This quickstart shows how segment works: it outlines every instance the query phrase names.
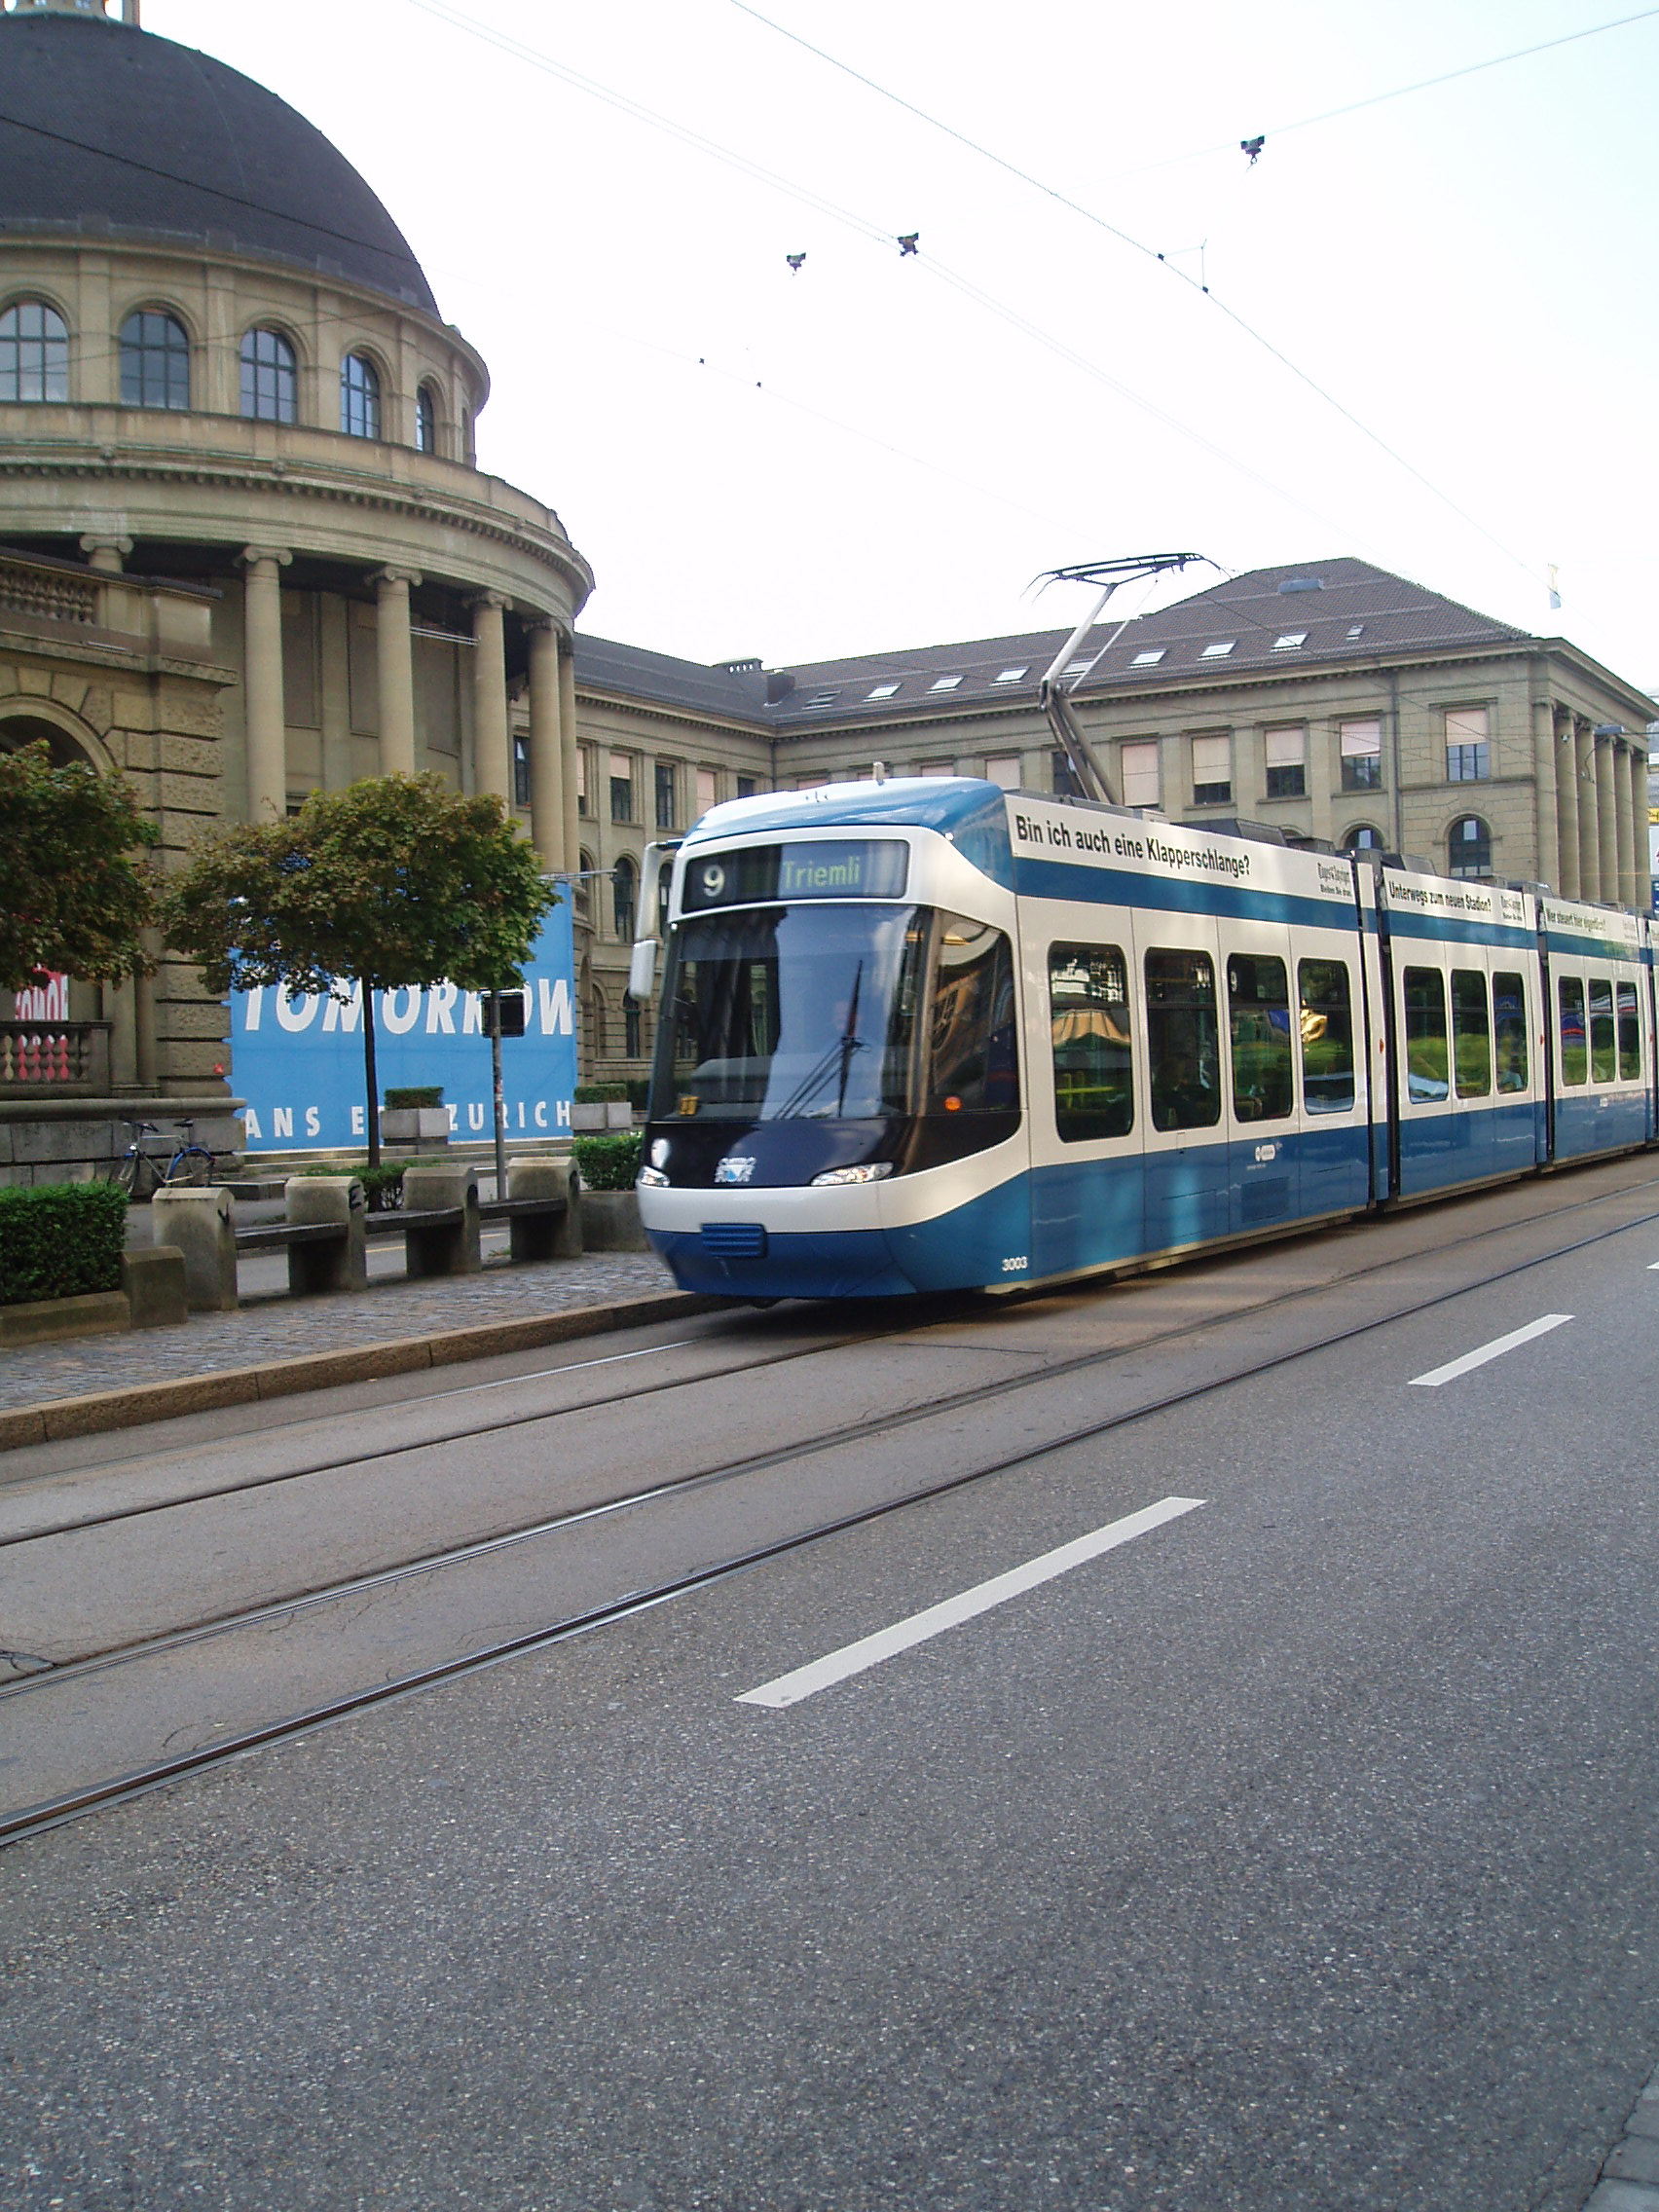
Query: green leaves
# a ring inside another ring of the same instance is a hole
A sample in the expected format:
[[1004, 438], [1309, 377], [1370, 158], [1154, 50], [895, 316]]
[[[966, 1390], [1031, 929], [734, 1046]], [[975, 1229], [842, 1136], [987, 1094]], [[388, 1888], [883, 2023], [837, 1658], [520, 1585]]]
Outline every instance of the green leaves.
[[132, 853], [160, 842], [160, 831], [140, 814], [134, 794], [120, 777], [101, 777], [87, 763], [54, 767], [48, 746], [42, 741], [0, 756], [0, 854], [4, 854], [5, 895], [0, 901], [0, 988], [24, 989], [41, 970], [57, 970], [92, 981], [153, 968], [140, 935], [157, 917], [150, 876]]
[[210, 990], [286, 982], [293, 992], [314, 994], [357, 977], [372, 989], [429, 984], [446, 977], [467, 990], [510, 985], [557, 894], [541, 877], [535, 850], [513, 832], [496, 797], [455, 795], [435, 775], [413, 779], [391, 776], [310, 795], [298, 814], [280, 823], [234, 828], [205, 842], [168, 893], [166, 929], [174, 944], [200, 963]]

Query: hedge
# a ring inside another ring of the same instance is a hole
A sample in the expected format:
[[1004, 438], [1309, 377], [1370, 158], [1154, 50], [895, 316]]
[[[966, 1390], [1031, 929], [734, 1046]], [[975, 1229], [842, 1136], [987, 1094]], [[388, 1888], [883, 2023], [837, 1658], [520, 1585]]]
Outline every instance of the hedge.
[[408, 1167], [448, 1164], [444, 1161], [411, 1160], [381, 1163], [380, 1167], [328, 1165], [312, 1166], [301, 1171], [306, 1175], [313, 1177], [353, 1177], [364, 1186], [366, 1212], [395, 1211], [403, 1204], [402, 1179]]
[[418, 1086], [414, 1087], [388, 1088], [385, 1092], [385, 1109], [390, 1111], [437, 1108], [443, 1104], [442, 1086]]
[[633, 1190], [640, 1168], [642, 1133], [617, 1132], [604, 1135], [577, 1135], [572, 1141], [572, 1155], [582, 1186], [596, 1192]]
[[625, 1101], [629, 1095], [627, 1084], [620, 1082], [577, 1083], [572, 1094], [575, 1103], [608, 1103]]
[[0, 1189], [0, 1305], [14, 1305], [118, 1289], [128, 1203], [126, 1191], [111, 1184], [77, 1184]]

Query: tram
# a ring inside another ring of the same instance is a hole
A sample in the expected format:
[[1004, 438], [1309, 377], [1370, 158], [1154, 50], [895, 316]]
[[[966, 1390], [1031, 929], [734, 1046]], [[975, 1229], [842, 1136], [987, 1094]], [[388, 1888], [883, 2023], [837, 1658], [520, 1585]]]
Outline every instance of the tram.
[[[1029, 795], [971, 779], [890, 779], [737, 800], [712, 808], [679, 845], [648, 854], [643, 911], [664, 926], [661, 1012], [638, 1191], [644, 1228], [684, 1289], [741, 1300], [887, 1296], [1055, 1282], [1317, 1224], [1652, 1142], [1658, 1132], [1652, 942], [1647, 919], [1522, 888], [1426, 875], [1392, 857], [1321, 853], [1177, 825], [1107, 804]], [[633, 989], [649, 992], [657, 944], [636, 945]]]

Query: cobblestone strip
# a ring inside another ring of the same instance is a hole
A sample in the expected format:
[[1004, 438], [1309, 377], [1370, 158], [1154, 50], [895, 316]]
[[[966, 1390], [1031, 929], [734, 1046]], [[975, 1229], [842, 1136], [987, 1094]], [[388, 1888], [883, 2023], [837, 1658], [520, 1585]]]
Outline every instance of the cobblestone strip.
[[1599, 2181], [1586, 2205], [1585, 2212], [1659, 2212], [1659, 2070], [1657, 2070], [1638, 2100], [1623, 2136], [1607, 2157]]

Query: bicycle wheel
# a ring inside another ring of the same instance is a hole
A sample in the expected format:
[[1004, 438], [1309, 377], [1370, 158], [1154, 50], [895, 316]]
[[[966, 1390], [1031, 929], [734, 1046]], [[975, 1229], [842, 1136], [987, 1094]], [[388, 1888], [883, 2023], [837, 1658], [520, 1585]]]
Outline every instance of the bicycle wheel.
[[155, 1161], [141, 1150], [129, 1153], [118, 1164], [113, 1179], [125, 1189], [130, 1201], [140, 1202], [151, 1197], [160, 1179]]
[[202, 1146], [193, 1144], [183, 1148], [175, 1159], [169, 1180], [195, 1187], [205, 1187], [214, 1180], [215, 1162], [213, 1153]]

